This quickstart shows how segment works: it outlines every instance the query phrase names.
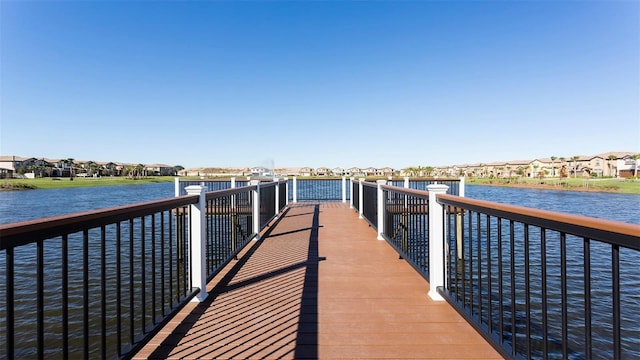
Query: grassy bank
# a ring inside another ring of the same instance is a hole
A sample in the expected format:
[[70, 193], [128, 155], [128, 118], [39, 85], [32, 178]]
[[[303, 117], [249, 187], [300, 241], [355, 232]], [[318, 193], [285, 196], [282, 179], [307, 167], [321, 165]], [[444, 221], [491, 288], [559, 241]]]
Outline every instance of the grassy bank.
[[77, 177], [72, 180], [68, 178], [47, 178], [25, 179], [4, 179], [0, 180], [0, 190], [15, 190], [38, 189], [60, 188], [79, 187], [89, 187], [94, 186], [117, 185], [142, 184], [164, 182], [173, 182], [175, 178], [168, 176], [163, 177], [146, 177], [138, 179], [134, 179], [126, 177], [112, 177], [90, 178], [85, 178]]
[[[561, 179], [556, 178], [546, 179], [513, 178], [511, 179], [467, 178], [465, 183], [469, 184], [534, 188], [559, 190], [613, 192], [635, 194], [640, 194], [640, 180], [624, 179]], [[162, 177], [147, 177], [139, 179], [133, 179], [126, 177], [77, 178], [72, 179], [66, 178], [7, 179], [0, 179], [0, 190], [20, 190], [77, 187], [82, 187], [114, 185], [143, 184], [174, 181], [174, 177], [166, 176]]]
[[466, 178], [466, 184], [520, 187], [559, 190], [584, 191], [611, 192], [635, 194], [640, 194], [640, 180], [626, 179], [594, 179], [574, 178], [568, 179], [566, 178], [561, 180], [557, 178], [545, 179], [514, 178], [510, 179], [470, 178]]

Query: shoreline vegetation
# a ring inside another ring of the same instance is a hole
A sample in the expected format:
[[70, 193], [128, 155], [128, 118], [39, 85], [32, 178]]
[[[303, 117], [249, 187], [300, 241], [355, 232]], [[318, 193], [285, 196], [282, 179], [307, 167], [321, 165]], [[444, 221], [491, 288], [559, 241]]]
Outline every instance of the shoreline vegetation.
[[[547, 190], [581, 191], [598, 192], [610, 192], [632, 194], [640, 194], [640, 181], [636, 179], [590, 178], [547, 178], [543, 179], [521, 178], [481, 178], [467, 177], [465, 181], [469, 185], [480, 185], [514, 187]], [[103, 186], [142, 184], [165, 182], [173, 182], [175, 177], [165, 176], [156, 177], [129, 178], [115, 177], [85, 178], [77, 177], [72, 179], [66, 178], [7, 179], [0, 180], [0, 191], [80, 187]], [[194, 180], [199, 180], [199, 177], [186, 177], [183, 179]]]
[[640, 181], [636, 179], [594, 178], [546, 178], [542, 179], [524, 178], [506, 178], [502, 179], [492, 178], [466, 178], [466, 184], [473, 185], [481, 185], [511, 187], [537, 189], [546, 190], [569, 191], [598, 192], [606, 192], [630, 194], [640, 194]]
[[120, 177], [114, 177], [84, 178], [80, 177], [68, 178], [63, 178], [47, 177], [31, 179], [6, 179], [0, 180], [0, 191], [40, 189], [66, 188], [77, 187], [85, 187], [106, 186], [121, 185], [144, 184], [164, 182], [173, 182], [175, 177], [161, 176], [156, 177], [144, 177], [140, 178]]

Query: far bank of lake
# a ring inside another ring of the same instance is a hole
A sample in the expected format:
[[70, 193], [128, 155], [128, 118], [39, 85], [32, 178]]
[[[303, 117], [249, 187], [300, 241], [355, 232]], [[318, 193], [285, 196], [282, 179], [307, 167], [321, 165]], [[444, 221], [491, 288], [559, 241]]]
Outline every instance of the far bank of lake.
[[[589, 178], [545, 178], [541, 179], [521, 178], [466, 178], [466, 184], [471, 185], [481, 185], [565, 191], [598, 192], [604, 192], [630, 194], [640, 194], [640, 179]], [[173, 182], [176, 177], [168, 176], [162, 177], [145, 177], [141, 178], [119, 177], [113, 177], [87, 178], [77, 177], [72, 180], [67, 178], [6, 179], [0, 181], [0, 191], [67, 188], [121, 185], [134, 185]], [[314, 179], [328, 179], [328, 177], [314, 177]], [[199, 178], [188, 178], [188, 180], [199, 180]], [[385, 178], [370, 178], [374, 180]], [[298, 177], [302, 179], [307, 177]]]
[[489, 178], [466, 178], [466, 184], [473, 185], [479, 185], [535, 189], [565, 191], [596, 192], [618, 193], [629, 194], [640, 194], [640, 179], [635, 179], [592, 178], [574, 178], [566, 179], [550, 178], [540, 179], [518, 178], [505, 179]]
[[154, 183], [174, 182], [174, 177], [167, 176], [163, 177], [157, 177], [145, 177], [141, 178], [121, 177], [85, 177], [63, 178], [50, 177], [30, 179], [4, 179], [0, 180], [0, 191], [42, 189], [74, 188], [81, 187], [112, 186], [110, 185], [136, 185]]

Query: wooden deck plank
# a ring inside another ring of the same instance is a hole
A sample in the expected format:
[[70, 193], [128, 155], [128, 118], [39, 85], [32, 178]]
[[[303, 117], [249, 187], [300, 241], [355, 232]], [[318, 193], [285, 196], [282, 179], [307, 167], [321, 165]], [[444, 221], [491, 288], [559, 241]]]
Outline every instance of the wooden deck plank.
[[376, 233], [346, 205], [338, 203], [302, 203], [293, 205], [284, 217], [266, 232], [262, 240], [254, 243], [242, 252], [239, 261], [231, 263], [220, 275], [209, 283], [209, 298], [201, 304], [190, 304], [133, 358], [238, 358], [403, 359], [500, 359], [499, 354], [445, 302], [432, 301], [428, 296], [429, 284], [383, 241], [376, 240]]

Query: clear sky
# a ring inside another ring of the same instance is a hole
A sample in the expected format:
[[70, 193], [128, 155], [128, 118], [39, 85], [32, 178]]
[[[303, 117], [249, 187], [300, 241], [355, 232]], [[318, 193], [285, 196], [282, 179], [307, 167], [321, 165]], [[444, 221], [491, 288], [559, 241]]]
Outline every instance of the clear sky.
[[9, 155], [150, 164], [159, 163], [189, 167], [246, 167], [274, 163], [276, 167], [431, 166], [596, 154], [609, 151], [640, 151], [640, 1], [489, 1], [485, 2], [407, 1], [228, 2], [224, 1], [0, 1], [0, 155]]

